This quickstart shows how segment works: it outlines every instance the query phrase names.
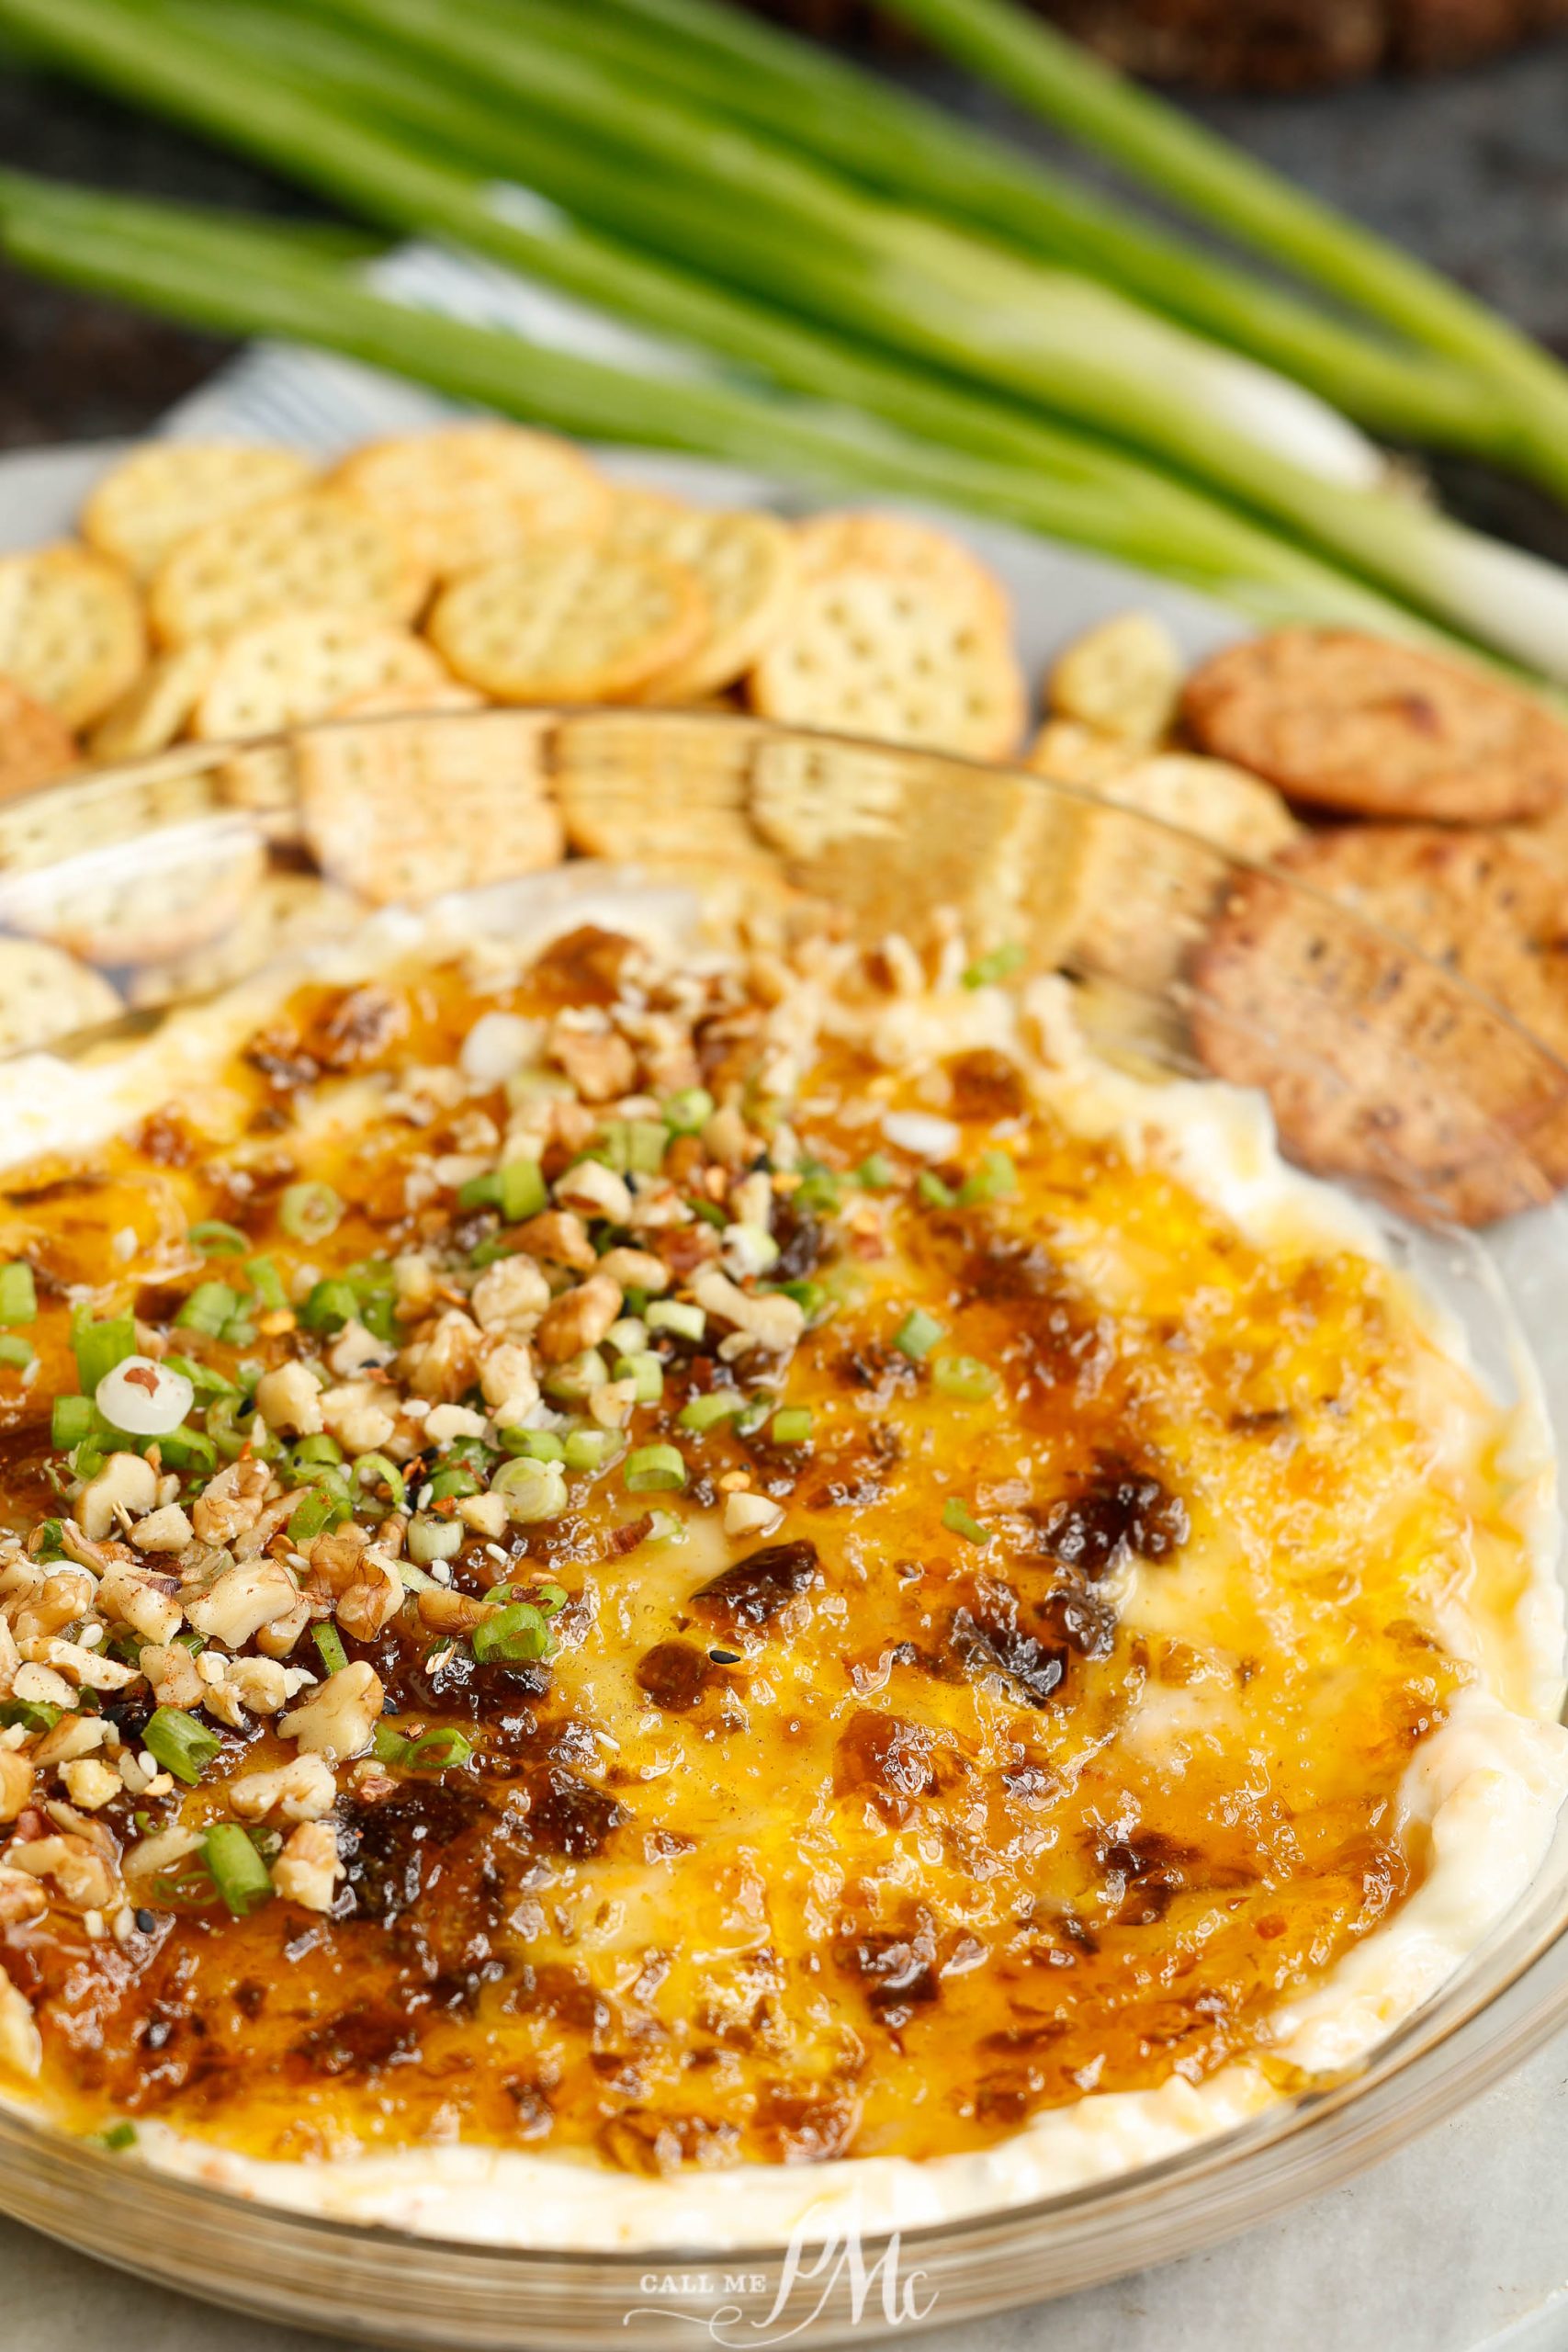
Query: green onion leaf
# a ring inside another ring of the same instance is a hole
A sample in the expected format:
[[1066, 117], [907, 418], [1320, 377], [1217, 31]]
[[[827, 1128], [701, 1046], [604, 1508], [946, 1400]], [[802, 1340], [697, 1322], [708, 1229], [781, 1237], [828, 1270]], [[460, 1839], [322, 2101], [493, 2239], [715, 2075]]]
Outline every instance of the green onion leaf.
[[626, 1459], [624, 1474], [624, 1485], [630, 1492], [670, 1491], [683, 1487], [686, 1482], [686, 1465], [678, 1449], [668, 1443], [656, 1443], [633, 1450]]
[[209, 1367], [182, 1354], [171, 1353], [163, 1358], [164, 1365], [187, 1378], [198, 1396], [236, 1397], [242, 1393], [236, 1384]]
[[518, 1662], [545, 1660], [554, 1654], [557, 1643], [545, 1617], [534, 1603], [517, 1601], [509, 1603], [474, 1627], [470, 1638], [473, 1656], [481, 1663], [497, 1659]]
[[991, 1532], [980, 1524], [961, 1501], [951, 1497], [944, 1504], [942, 1518], [942, 1527], [976, 1544], [984, 1545], [991, 1540]]
[[247, 1260], [243, 1270], [251, 1282], [256, 1303], [265, 1310], [275, 1312], [288, 1308], [288, 1299], [281, 1276], [271, 1258], [265, 1255], [257, 1255]]
[[331, 1621], [321, 1621], [312, 1627], [313, 1641], [331, 1676], [345, 1669], [348, 1664], [347, 1655], [338, 1629]]
[[137, 1352], [134, 1316], [128, 1313], [118, 1317], [96, 1321], [82, 1313], [72, 1317], [72, 1340], [83, 1396], [90, 1401], [106, 1374], [124, 1359]]
[[219, 1219], [201, 1220], [190, 1227], [188, 1237], [191, 1245], [208, 1257], [243, 1255], [249, 1248], [249, 1238], [233, 1225]]
[[400, 1470], [382, 1453], [373, 1452], [358, 1456], [353, 1466], [353, 1479], [357, 1486], [367, 1487], [378, 1482], [387, 1488], [394, 1510], [402, 1510], [406, 1500], [406, 1481]]
[[350, 1320], [359, 1317], [360, 1302], [353, 1286], [345, 1281], [334, 1278], [317, 1281], [299, 1311], [300, 1321], [310, 1329], [325, 1334], [337, 1331]]
[[724, 1420], [736, 1418], [745, 1410], [747, 1399], [739, 1392], [733, 1390], [716, 1390], [694, 1396], [677, 1416], [677, 1426], [688, 1431], [702, 1432]]
[[71, 1452], [86, 1441], [96, 1427], [96, 1413], [90, 1395], [75, 1396], [66, 1395], [54, 1398], [51, 1410], [51, 1442], [59, 1450]]
[[136, 2144], [138, 2135], [135, 2125], [128, 2120], [121, 2120], [91, 2136], [91, 2143], [105, 2152], [114, 2154], [121, 2153]]
[[26, 1261], [10, 1261], [0, 1266], [0, 1326], [10, 1327], [33, 1321], [37, 1314], [37, 1297], [33, 1268]]
[[907, 1357], [917, 1362], [924, 1359], [946, 1334], [944, 1326], [922, 1308], [911, 1309], [894, 1335], [893, 1345]]
[[287, 1526], [290, 1542], [301, 1548], [327, 1531], [337, 1516], [341, 1524], [342, 1515], [337, 1498], [325, 1487], [311, 1485], [301, 1496], [291, 1513]]
[[161, 1705], [151, 1716], [142, 1734], [141, 1743], [161, 1766], [187, 1786], [197, 1786], [205, 1770], [220, 1754], [220, 1743], [218, 1735], [207, 1724], [183, 1710]]
[[274, 1892], [270, 1873], [247, 1829], [235, 1822], [219, 1822], [207, 1829], [202, 1843], [207, 1866], [220, 1896], [231, 1915], [240, 1919], [248, 1917], [272, 1897]]
[[209, 1474], [217, 1468], [218, 1453], [215, 1441], [204, 1431], [196, 1430], [186, 1423], [157, 1440], [163, 1462], [172, 1469]]
[[663, 1394], [663, 1361], [651, 1351], [640, 1350], [632, 1354], [616, 1357], [612, 1369], [612, 1376], [615, 1381], [630, 1380], [634, 1385], [636, 1402], [640, 1405], [660, 1401]]
[[673, 1300], [656, 1299], [648, 1306], [644, 1318], [650, 1333], [661, 1331], [695, 1341], [704, 1338], [706, 1320], [705, 1311], [695, 1305]]
[[773, 1442], [780, 1446], [792, 1446], [806, 1443], [811, 1438], [812, 1414], [808, 1408], [783, 1408], [773, 1414], [770, 1432]]
[[509, 1225], [518, 1224], [542, 1212], [548, 1204], [548, 1190], [538, 1163], [531, 1159], [520, 1159], [504, 1163], [499, 1171], [498, 1204], [503, 1222]]
[[439, 1518], [418, 1512], [410, 1522], [406, 1540], [411, 1555], [417, 1565], [426, 1567], [455, 1557], [461, 1549], [467, 1532], [464, 1524], [455, 1518]]
[[1025, 949], [1020, 942], [1010, 942], [977, 958], [966, 967], [962, 976], [964, 988], [974, 990], [999, 982], [1020, 969], [1025, 962]]
[[11, 1366], [20, 1370], [35, 1360], [36, 1351], [30, 1342], [11, 1331], [0, 1332], [0, 1364]]
[[429, 1481], [430, 1491], [428, 1500], [433, 1503], [474, 1496], [481, 1491], [480, 1481], [463, 1466], [446, 1466], [436, 1471]]
[[316, 1181], [293, 1183], [283, 1192], [278, 1204], [278, 1221], [287, 1235], [310, 1246], [326, 1238], [336, 1229], [344, 1213], [344, 1203], [331, 1186]]
[[524, 1524], [542, 1521], [558, 1517], [568, 1505], [563, 1443], [560, 1457], [546, 1459], [530, 1453], [508, 1460], [492, 1476], [491, 1490], [505, 1497], [511, 1519]]
[[552, 1431], [508, 1427], [498, 1431], [502, 1446], [509, 1455], [538, 1462], [561, 1462], [564, 1458], [563, 1440]]
[[564, 1442], [563, 1457], [566, 1470], [575, 1473], [593, 1472], [602, 1469], [612, 1452], [620, 1442], [618, 1434], [595, 1429], [575, 1430], [569, 1433]]
[[967, 1402], [982, 1402], [993, 1396], [1000, 1385], [999, 1375], [995, 1370], [975, 1358], [955, 1354], [937, 1358], [931, 1366], [932, 1385], [942, 1392]]
[[220, 1337], [226, 1324], [239, 1312], [243, 1302], [240, 1295], [225, 1283], [203, 1282], [190, 1293], [175, 1318], [177, 1327], [196, 1330], [211, 1337]]
[[474, 1753], [473, 1743], [457, 1727], [446, 1727], [425, 1734], [418, 1739], [405, 1744], [401, 1759], [404, 1769], [419, 1771], [442, 1771], [465, 1768], [471, 1762]]
[[0, 1702], [0, 1726], [10, 1728], [18, 1725], [29, 1733], [40, 1734], [53, 1727], [62, 1718], [62, 1709], [51, 1702], [12, 1699]]

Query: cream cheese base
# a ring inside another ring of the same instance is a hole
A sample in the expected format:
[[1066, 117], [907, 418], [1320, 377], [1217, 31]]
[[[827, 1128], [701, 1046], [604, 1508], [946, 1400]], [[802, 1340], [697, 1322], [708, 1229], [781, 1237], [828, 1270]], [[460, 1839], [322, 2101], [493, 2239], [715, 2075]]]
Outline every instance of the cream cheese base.
[[[1088, 2095], [1072, 2107], [1046, 2111], [988, 2149], [931, 2159], [851, 2158], [806, 2168], [750, 2166], [649, 2180], [578, 2160], [449, 2143], [305, 2164], [252, 2160], [154, 2123], [139, 2124], [133, 2160], [241, 2196], [337, 2220], [477, 2243], [547, 2250], [725, 2249], [929, 2225], [1078, 2190], [1193, 2148], [1280, 2107], [1283, 2098], [1258, 2064], [1243, 2060], [1194, 2085], [1175, 2077], [1149, 2092]], [[1418, 1892], [1313, 1989], [1275, 2013], [1270, 2056], [1314, 2075], [1351, 2069], [1440, 1989], [1520, 1900], [1544, 1863], [1568, 1786], [1568, 1732], [1562, 1724], [1564, 1626], [1552, 1450], [1530, 1366], [1521, 1360], [1504, 1462], [1535, 1572], [1500, 1640], [1486, 1645], [1457, 1603], [1443, 1635], [1479, 1672], [1413, 1758], [1402, 1783], [1400, 1833], [1429, 1836], [1431, 1865]], [[1027, 989], [1021, 1015], [1047, 1072], [1043, 1096], [1072, 1129], [1155, 1158], [1263, 1246], [1329, 1245], [1387, 1260], [1378, 1226], [1356, 1203], [1281, 1162], [1262, 1099], [1216, 1082], [1152, 1083], [1109, 1069], [1078, 1042], [1065, 984], [1043, 980]], [[210, 1093], [213, 1068], [303, 978], [350, 980], [445, 947], [474, 951], [476, 901], [376, 919], [347, 945], [294, 961], [108, 1060], [30, 1055], [0, 1071], [9, 1161], [82, 1148], [186, 1091]], [[572, 888], [513, 887], [480, 896], [479, 928], [504, 934], [508, 966], [567, 925], [592, 919], [664, 939], [689, 934], [695, 908], [683, 893], [649, 891], [631, 876], [577, 868]], [[904, 1066], [979, 1044], [1017, 1044], [1021, 1012], [1001, 989], [982, 989], [885, 1040], [886, 1056]], [[1463, 1363], [1463, 1332], [1427, 1300], [1416, 1300], [1436, 1347]], [[1136, 1572], [1124, 1611], [1139, 1616]]]

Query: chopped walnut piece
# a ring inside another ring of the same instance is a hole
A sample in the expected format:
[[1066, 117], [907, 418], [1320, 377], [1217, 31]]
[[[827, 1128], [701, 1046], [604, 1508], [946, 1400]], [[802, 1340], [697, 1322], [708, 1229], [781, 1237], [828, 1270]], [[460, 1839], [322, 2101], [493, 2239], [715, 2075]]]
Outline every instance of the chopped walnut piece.
[[116, 1877], [110, 1863], [93, 1843], [80, 1835], [60, 1834], [14, 1842], [6, 1849], [6, 1860], [11, 1867], [52, 1884], [64, 1906], [79, 1913], [109, 1907], [116, 1894]]
[[87, 1541], [99, 1544], [123, 1524], [121, 1513], [132, 1521], [142, 1518], [155, 1508], [158, 1496], [158, 1473], [143, 1456], [127, 1451], [111, 1453], [96, 1475], [84, 1487], [75, 1505], [74, 1517]]
[[358, 1320], [352, 1317], [346, 1321], [327, 1352], [328, 1366], [339, 1381], [352, 1380], [366, 1370], [383, 1366], [391, 1361], [397, 1351], [396, 1345], [378, 1339]]
[[330, 1765], [321, 1754], [302, 1753], [277, 1768], [239, 1775], [228, 1783], [226, 1796], [234, 1813], [243, 1820], [260, 1820], [274, 1813], [292, 1823], [318, 1820], [329, 1813], [336, 1799], [336, 1781]]
[[356, 1661], [330, 1677], [312, 1699], [282, 1717], [278, 1727], [286, 1736], [294, 1738], [302, 1749], [323, 1756], [333, 1761], [345, 1760], [367, 1747], [384, 1704], [385, 1692], [380, 1680], [367, 1662]]
[[[0, 1929], [18, 1925], [42, 1915], [48, 1909], [48, 1897], [39, 1881], [28, 1873], [0, 1864]], [[0, 1981], [6, 1981], [4, 1972], [0, 1972]]]
[[28, 1645], [52, 1634], [86, 1615], [93, 1607], [96, 1589], [92, 1577], [84, 1568], [74, 1567], [51, 1572], [13, 1619], [13, 1628], [17, 1640], [26, 1652]]
[[140, 1663], [158, 1704], [187, 1710], [200, 1703], [203, 1687], [191, 1652], [179, 1643], [167, 1645], [150, 1644], [140, 1652]]
[[[592, 1272], [599, 1262], [582, 1219], [564, 1207], [540, 1213], [515, 1229], [520, 1248], [532, 1257], [567, 1267], [573, 1272]], [[503, 1260], [499, 1264], [516, 1262]]]
[[622, 1311], [622, 1291], [617, 1283], [599, 1271], [559, 1296], [542, 1317], [535, 1339], [537, 1350], [547, 1363], [560, 1363], [599, 1344]]
[[621, 1286], [623, 1292], [639, 1290], [655, 1296], [669, 1287], [670, 1274], [661, 1260], [649, 1252], [623, 1246], [611, 1249], [598, 1262], [598, 1272]]
[[747, 1294], [723, 1274], [710, 1271], [698, 1274], [692, 1286], [692, 1296], [705, 1311], [728, 1323], [752, 1347], [773, 1352], [784, 1352], [797, 1344], [805, 1327], [805, 1311], [795, 1300], [776, 1293], [755, 1296]]
[[184, 1610], [171, 1589], [172, 1579], [135, 1560], [113, 1566], [99, 1583], [96, 1604], [100, 1614], [111, 1622], [121, 1622], [150, 1644], [172, 1643], [184, 1620]]
[[12, 1751], [0, 1749], [0, 1821], [14, 1821], [30, 1801], [35, 1777], [33, 1764], [27, 1758]]
[[38, 2075], [42, 2067], [43, 2049], [40, 2033], [27, 1998], [4, 1970], [0, 1970], [0, 2069], [8, 2068], [17, 2075], [29, 2079]]
[[344, 1873], [332, 1829], [324, 1822], [304, 1822], [292, 1833], [273, 1868], [273, 1883], [278, 1897], [322, 1914], [331, 1909], [337, 1880]]
[[479, 1341], [479, 1329], [468, 1315], [457, 1308], [446, 1308], [401, 1351], [398, 1367], [410, 1390], [417, 1396], [453, 1403], [473, 1385], [477, 1374]]
[[[484, 1333], [515, 1340], [527, 1340], [551, 1300], [548, 1283], [531, 1256], [518, 1253], [498, 1260], [483, 1271], [475, 1283], [470, 1302], [473, 1314]], [[589, 1265], [594, 1264], [592, 1250], [589, 1245]]]
[[613, 1225], [625, 1226], [632, 1212], [632, 1193], [625, 1180], [600, 1161], [586, 1159], [567, 1169], [556, 1182], [553, 1193], [558, 1205], [574, 1210], [590, 1218], [608, 1220]]
[[540, 1392], [529, 1349], [520, 1342], [504, 1340], [486, 1344], [480, 1370], [480, 1387], [496, 1422], [502, 1426], [522, 1424], [537, 1403]]
[[137, 1523], [131, 1539], [138, 1550], [143, 1552], [176, 1554], [185, 1550], [194, 1539], [194, 1530], [190, 1518], [178, 1503], [170, 1503], [153, 1510]]
[[293, 1361], [263, 1375], [256, 1388], [256, 1408], [269, 1430], [284, 1437], [296, 1437], [321, 1433], [321, 1389], [306, 1364]]
[[194, 1629], [234, 1650], [294, 1607], [299, 1596], [296, 1586], [283, 1564], [265, 1557], [239, 1564], [222, 1573], [208, 1592], [186, 1602], [186, 1615]]
[[581, 1012], [566, 1012], [553, 1023], [547, 1048], [549, 1057], [563, 1071], [584, 1102], [604, 1103], [629, 1091], [636, 1080], [636, 1059], [630, 1045], [602, 1020], [592, 1022]]
[[120, 1796], [123, 1791], [119, 1775], [96, 1756], [65, 1761], [62, 1766], [60, 1776], [73, 1804], [87, 1811], [96, 1811]]
[[275, 1659], [243, 1657], [228, 1662], [227, 1682], [246, 1708], [257, 1714], [274, 1714], [283, 1710], [288, 1696], [285, 1668]]
[[266, 1463], [253, 1459], [242, 1459], [230, 1464], [212, 1478], [193, 1506], [191, 1516], [195, 1534], [201, 1542], [217, 1546], [226, 1546], [254, 1524], [261, 1510], [272, 1474]]
[[322, 1392], [320, 1407], [326, 1430], [351, 1457], [382, 1449], [393, 1437], [397, 1425], [394, 1412], [388, 1408], [388, 1390], [368, 1380], [352, 1380]]

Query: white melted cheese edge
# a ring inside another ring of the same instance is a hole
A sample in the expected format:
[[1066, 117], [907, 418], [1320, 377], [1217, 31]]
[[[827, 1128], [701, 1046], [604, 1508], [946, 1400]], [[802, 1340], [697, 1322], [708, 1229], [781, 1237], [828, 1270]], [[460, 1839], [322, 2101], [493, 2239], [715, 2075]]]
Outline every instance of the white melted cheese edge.
[[[1040, 2115], [993, 2147], [931, 2159], [851, 2157], [807, 2168], [759, 2165], [648, 2180], [578, 2159], [450, 2143], [304, 2163], [251, 2159], [151, 2121], [139, 2124], [134, 2159], [187, 2180], [316, 2216], [483, 2244], [558, 2251], [733, 2248], [921, 2227], [1082, 2189], [1193, 2148], [1281, 2106], [1282, 2095], [1245, 2059], [1195, 2084], [1173, 2077], [1149, 2092], [1097, 2094]], [[1314, 2075], [1352, 2068], [1445, 1985], [1520, 1900], [1543, 1864], [1568, 1788], [1568, 1732], [1562, 1724], [1564, 1629], [1553, 1450], [1533, 1368], [1520, 1352], [1506, 1458], [1535, 1571], [1508, 1631], [1529, 1688], [1527, 1713], [1479, 1682], [1461, 1691], [1447, 1720], [1415, 1754], [1401, 1788], [1401, 1833], [1427, 1827], [1431, 1867], [1403, 1908], [1271, 2020], [1270, 2054]], [[666, 945], [691, 935], [695, 909], [684, 892], [652, 892], [633, 875], [579, 866], [542, 882], [373, 920], [348, 944], [296, 958], [107, 1060], [28, 1056], [0, 1069], [0, 1130], [8, 1164], [92, 1145], [161, 1105], [209, 1091], [214, 1069], [301, 980], [357, 981], [412, 956], [475, 949], [476, 929], [504, 939], [498, 977], [568, 925], [596, 920]], [[1040, 979], [1025, 990], [1021, 1018], [1043, 1098], [1072, 1131], [1153, 1156], [1262, 1247], [1329, 1246], [1387, 1261], [1380, 1229], [1358, 1204], [1282, 1162], [1262, 1096], [1214, 1081], [1151, 1081], [1115, 1071], [1081, 1044], [1065, 983]], [[908, 1001], [887, 1014], [876, 1046], [887, 1067], [903, 1069], [977, 1045], [1019, 1046], [1020, 1009], [1003, 990], [985, 988], [942, 1002]], [[1459, 1325], [1406, 1286], [1436, 1344], [1461, 1363], [1468, 1351]], [[1478, 1646], [1456, 1603], [1450, 1646], [1474, 1659]]]

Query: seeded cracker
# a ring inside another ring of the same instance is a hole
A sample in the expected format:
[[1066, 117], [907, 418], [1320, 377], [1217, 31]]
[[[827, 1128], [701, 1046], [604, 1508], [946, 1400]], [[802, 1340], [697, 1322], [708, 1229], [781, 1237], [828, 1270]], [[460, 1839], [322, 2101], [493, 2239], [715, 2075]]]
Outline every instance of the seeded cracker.
[[6, 678], [0, 677], [0, 799], [8, 798], [63, 775], [77, 764], [78, 755], [74, 738], [56, 715]]
[[308, 459], [289, 449], [254, 445], [158, 441], [142, 445], [108, 471], [88, 497], [80, 517], [83, 537], [141, 581], [149, 581], [175, 546], [203, 526], [307, 488], [317, 470]]
[[136, 591], [119, 568], [91, 550], [61, 544], [0, 559], [0, 673], [74, 730], [91, 726], [129, 686], [141, 670], [146, 656], [144, 622]]
[[[1504, 841], [1431, 827], [1363, 827], [1308, 835], [1281, 855], [1279, 873], [1240, 879], [1192, 967], [1194, 1036], [1203, 1060], [1219, 1077], [1267, 1091], [1286, 1148], [1316, 1173], [1365, 1179], [1418, 1217], [1481, 1225], [1541, 1200], [1568, 1172], [1568, 1083], [1497, 1018], [1400, 948], [1402, 937], [1562, 1054], [1568, 1046], [1568, 960], [1562, 886]], [[1299, 883], [1340, 900], [1359, 922], [1348, 925], [1295, 892]], [[1538, 1184], [1508, 1153], [1517, 1137], [1544, 1167]]]
[[406, 630], [362, 613], [321, 610], [281, 616], [238, 632], [226, 645], [195, 714], [193, 732], [207, 741], [258, 735], [322, 717], [349, 697], [377, 692], [422, 692], [444, 684], [447, 673], [430, 647]]
[[575, 538], [540, 540], [518, 554], [465, 575], [442, 593], [428, 623], [428, 636], [455, 673], [497, 700], [523, 704], [553, 701], [581, 702], [631, 697], [696, 649], [709, 628], [708, 603], [694, 575], [678, 565], [637, 550]]
[[971, 608], [927, 581], [846, 566], [804, 582], [785, 632], [769, 649], [750, 676], [750, 695], [756, 711], [776, 720], [943, 749], [983, 759], [1002, 759], [1017, 745], [1027, 703], [1021, 673], [1006, 635], [976, 617]]
[[576, 447], [554, 436], [503, 424], [482, 424], [375, 442], [343, 459], [333, 477], [339, 486], [394, 521], [420, 560], [441, 580], [498, 560], [538, 535], [595, 535], [604, 528], [612, 510], [612, 489]]
[[182, 644], [202, 635], [226, 637], [256, 622], [310, 607], [361, 611], [396, 623], [412, 619], [425, 601], [430, 575], [386, 519], [340, 492], [321, 491], [279, 500], [206, 526], [175, 547], [151, 584], [150, 607], [155, 631], [164, 643]]
[[17, 1053], [41, 1046], [74, 1032], [114, 1019], [124, 1008], [117, 991], [103, 976], [48, 943], [20, 938], [0, 938], [0, 1053]]
[[1229, 648], [1204, 663], [1188, 681], [1182, 713], [1200, 747], [1263, 775], [1294, 800], [1364, 815], [1483, 824], [1530, 816], [1555, 805], [1568, 789], [1568, 729], [1534, 701], [1502, 682], [1422, 650], [1347, 631], [1292, 628]]
[[512, 711], [453, 722], [435, 716], [345, 724], [303, 738], [297, 750], [300, 803], [306, 842], [325, 874], [344, 888], [377, 904], [415, 901], [536, 871], [558, 864], [565, 847], [560, 815], [546, 795], [540, 738], [548, 722]]

